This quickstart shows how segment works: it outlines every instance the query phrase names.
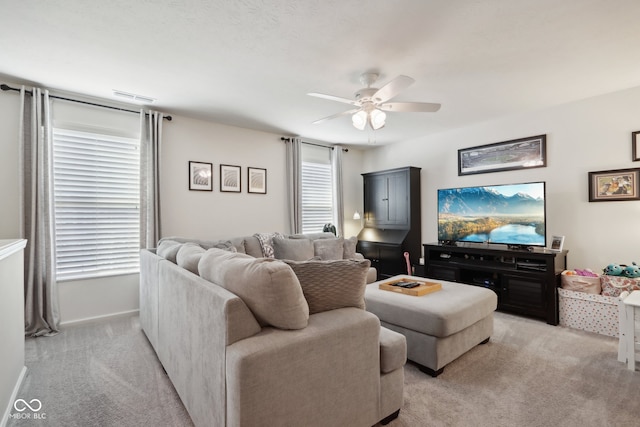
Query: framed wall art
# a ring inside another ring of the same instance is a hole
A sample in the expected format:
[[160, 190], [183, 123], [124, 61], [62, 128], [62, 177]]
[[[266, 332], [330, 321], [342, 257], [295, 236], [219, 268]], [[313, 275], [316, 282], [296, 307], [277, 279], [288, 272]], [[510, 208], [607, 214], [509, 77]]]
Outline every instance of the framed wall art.
[[220, 192], [241, 192], [241, 167], [232, 165], [226, 165], [220, 164]]
[[640, 131], [637, 131], [632, 133], [632, 161], [640, 161]]
[[605, 171], [589, 172], [589, 202], [614, 201], [640, 200], [640, 192], [638, 187], [638, 183], [640, 176], [640, 168], [634, 169], [609, 170]]
[[563, 248], [565, 236], [552, 236], [551, 244], [550, 249], [553, 251], [561, 252]]
[[467, 148], [458, 150], [458, 176], [464, 175], [514, 170], [528, 168], [546, 167], [546, 135], [540, 135], [531, 137]]
[[251, 193], [266, 194], [267, 190], [267, 185], [266, 176], [267, 170], [263, 168], [258, 168], [248, 167], [248, 192]]
[[202, 191], [212, 191], [212, 163], [189, 161], [189, 190]]

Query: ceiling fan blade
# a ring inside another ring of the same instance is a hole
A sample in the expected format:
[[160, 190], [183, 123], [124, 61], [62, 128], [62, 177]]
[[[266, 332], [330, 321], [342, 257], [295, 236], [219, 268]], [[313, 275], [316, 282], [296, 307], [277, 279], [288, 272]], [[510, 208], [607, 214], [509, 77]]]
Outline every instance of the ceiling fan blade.
[[371, 97], [374, 102], [379, 104], [384, 102], [396, 96], [402, 91], [414, 83], [416, 81], [412, 78], [407, 76], [401, 75], [391, 81], [381, 88]]
[[388, 102], [390, 103], [385, 103], [379, 106], [380, 110], [395, 112], [435, 112], [439, 110], [442, 104], [436, 103], [407, 102]]
[[326, 94], [316, 93], [308, 93], [307, 95], [311, 96], [330, 100], [348, 104], [353, 105], [357, 105], [356, 101], [349, 99]]
[[312, 122], [312, 124], [318, 124], [339, 117], [352, 114], [357, 112], [361, 110], [361, 108], [357, 108], [355, 109], [354, 109], [338, 113]]

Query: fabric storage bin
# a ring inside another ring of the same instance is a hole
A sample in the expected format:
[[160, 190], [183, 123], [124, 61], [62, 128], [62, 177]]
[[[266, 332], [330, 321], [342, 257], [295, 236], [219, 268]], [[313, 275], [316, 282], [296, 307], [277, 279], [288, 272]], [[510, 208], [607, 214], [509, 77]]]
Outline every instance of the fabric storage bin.
[[583, 276], [575, 274], [567, 274], [567, 271], [563, 271], [561, 275], [561, 285], [563, 289], [591, 294], [601, 294], [601, 280], [599, 275], [595, 277], [587, 276]]
[[563, 326], [618, 338], [619, 325], [618, 304], [618, 298], [614, 297], [584, 293], [558, 288], [559, 300], [559, 324]]
[[606, 296], [617, 297], [625, 290], [631, 292], [634, 290], [640, 290], [640, 278], [630, 278], [623, 276], [618, 276], [602, 275], [601, 278], [602, 295]]

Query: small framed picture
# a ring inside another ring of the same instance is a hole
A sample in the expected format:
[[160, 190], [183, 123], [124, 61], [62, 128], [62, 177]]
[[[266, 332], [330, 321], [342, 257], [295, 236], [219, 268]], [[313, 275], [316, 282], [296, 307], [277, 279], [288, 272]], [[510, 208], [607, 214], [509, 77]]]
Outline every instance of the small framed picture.
[[550, 248], [552, 251], [556, 251], [558, 252], [562, 251], [564, 242], [565, 236], [552, 236], [551, 244]]
[[640, 131], [637, 131], [632, 133], [632, 161], [640, 161]]
[[241, 192], [241, 167], [232, 165], [226, 165], [220, 164], [220, 192]]
[[189, 161], [189, 190], [202, 191], [212, 191], [212, 163]]
[[248, 192], [250, 193], [267, 194], [267, 185], [266, 174], [267, 170], [263, 168], [258, 168], [248, 167]]
[[640, 200], [639, 180], [640, 176], [640, 168], [634, 169], [609, 170], [605, 171], [589, 172], [589, 202], [614, 201]]

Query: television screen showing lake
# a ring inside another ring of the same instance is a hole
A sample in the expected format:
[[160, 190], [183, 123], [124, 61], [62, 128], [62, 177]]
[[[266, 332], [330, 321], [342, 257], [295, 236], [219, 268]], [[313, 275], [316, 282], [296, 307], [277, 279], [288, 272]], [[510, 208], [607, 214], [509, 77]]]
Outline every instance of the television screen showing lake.
[[546, 239], [545, 210], [545, 182], [512, 184], [484, 187], [469, 187], [438, 190], [438, 241], [489, 242], [503, 244], [535, 246], [545, 246]]
[[536, 227], [532, 225], [511, 224], [505, 225], [492, 230], [488, 233], [481, 233], [473, 234], [460, 238], [461, 241], [476, 242], [495, 242], [499, 243], [504, 242], [508, 242], [512, 244], [531, 245], [545, 245], [545, 237], [536, 232]]

